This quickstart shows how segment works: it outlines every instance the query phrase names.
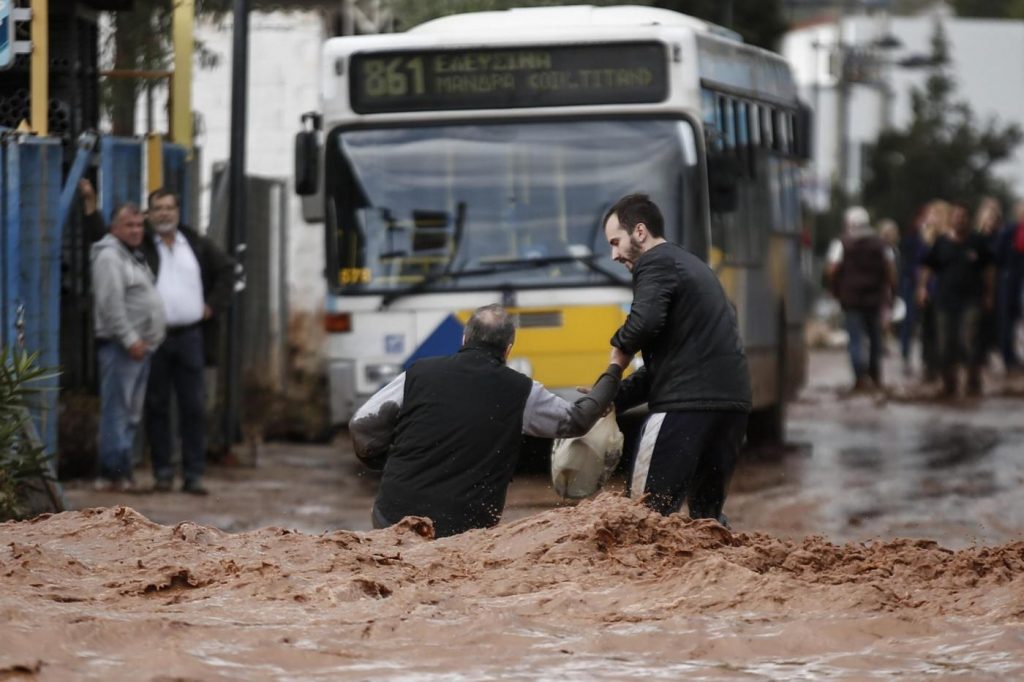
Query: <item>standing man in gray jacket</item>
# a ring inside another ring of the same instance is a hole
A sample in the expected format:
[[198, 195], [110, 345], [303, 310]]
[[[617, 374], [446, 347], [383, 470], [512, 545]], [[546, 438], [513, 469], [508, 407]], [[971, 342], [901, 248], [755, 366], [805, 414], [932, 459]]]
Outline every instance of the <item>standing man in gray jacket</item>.
[[135, 436], [141, 419], [152, 353], [163, 341], [166, 327], [163, 304], [155, 287], [155, 278], [139, 250], [144, 234], [142, 213], [137, 205], [128, 202], [115, 211], [109, 233], [91, 248], [91, 265], [94, 306], [95, 331], [100, 379], [101, 416], [99, 431], [99, 476], [96, 482], [98, 490], [134, 491], [132, 452]]

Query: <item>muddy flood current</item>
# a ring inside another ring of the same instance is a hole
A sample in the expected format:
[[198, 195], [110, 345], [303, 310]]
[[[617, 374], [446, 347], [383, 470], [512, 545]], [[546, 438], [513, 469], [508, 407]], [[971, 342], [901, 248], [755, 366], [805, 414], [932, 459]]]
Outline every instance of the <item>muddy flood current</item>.
[[433, 541], [430, 521], [412, 518], [384, 531], [370, 531], [367, 512], [377, 481], [358, 472], [343, 441], [331, 446], [267, 445], [255, 467], [213, 467], [207, 480], [213, 495], [199, 500], [179, 493], [121, 496], [70, 483], [65, 494], [75, 511], [0, 525], [0, 679], [185, 680], [438, 679], [882, 679], [893, 678], [1024, 679], [1024, 391], [993, 382], [982, 400], [937, 402], [898, 387], [888, 399], [842, 395], [845, 365], [840, 354], [814, 354], [810, 384], [790, 410], [789, 447], [745, 454], [725, 506], [734, 530], [679, 515], [663, 518], [621, 494], [621, 481], [578, 505], [560, 501], [543, 475], [522, 475], [512, 484], [505, 521], [496, 528]]

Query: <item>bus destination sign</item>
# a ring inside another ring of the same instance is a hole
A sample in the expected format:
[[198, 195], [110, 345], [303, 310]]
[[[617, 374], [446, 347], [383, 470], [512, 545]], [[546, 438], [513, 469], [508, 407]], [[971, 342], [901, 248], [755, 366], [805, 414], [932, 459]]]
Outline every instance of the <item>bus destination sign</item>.
[[628, 103], [653, 103], [662, 101], [668, 96], [667, 59], [665, 46], [659, 43], [624, 43], [448, 50], [399, 51], [355, 54], [351, 60], [351, 103], [354, 111], [361, 114], [416, 111], [540, 107]]

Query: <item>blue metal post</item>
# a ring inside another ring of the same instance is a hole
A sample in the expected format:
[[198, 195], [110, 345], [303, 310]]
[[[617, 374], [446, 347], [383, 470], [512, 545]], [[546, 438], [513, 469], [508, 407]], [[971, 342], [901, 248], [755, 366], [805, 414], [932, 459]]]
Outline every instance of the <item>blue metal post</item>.
[[[60, 325], [60, 261], [62, 230], [56, 219], [62, 169], [62, 148], [59, 140], [26, 136], [9, 139], [5, 146], [5, 194], [4, 275], [5, 343], [11, 346], [23, 346], [28, 352], [38, 352], [40, 366], [57, 369], [59, 363]], [[32, 414], [48, 454], [52, 457], [57, 452], [57, 426], [58, 382], [55, 376], [38, 386], [43, 389], [41, 411]]]
[[114, 209], [124, 203], [130, 201], [142, 206], [143, 166], [143, 141], [130, 138], [102, 137], [100, 145], [100, 155], [99, 198], [105, 223], [110, 223]]
[[[187, 223], [191, 214], [190, 179], [190, 167], [188, 161], [188, 152], [182, 145], [171, 143], [163, 143], [163, 167], [164, 187], [176, 193], [180, 198], [180, 213], [182, 222]], [[189, 225], [195, 229], [200, 229], [195, 225]]]
[[0, 132], [0, 168], [3, 172], [0, 176], [0, 345], [9, 345], [10, 341], [8, 334], [9, 326], [8, 317], [9, 313], [8, 286], [8, 274], [11, 270], [11, 262], [8, 257], [8, 240], [7, 199], [8, 195], [6, 158], [7, 138], [6, 133]]
[[90, 156], [96, 145], [97, 137], [94, 133], [83, 133], [79, 138], [76, 156], [65, 182], [60, 197], [57, 216], [57, 223], [62, 229], [67, 222], [74, 197], [77, 190], [78, 183], [83, 176], [89, 161]]

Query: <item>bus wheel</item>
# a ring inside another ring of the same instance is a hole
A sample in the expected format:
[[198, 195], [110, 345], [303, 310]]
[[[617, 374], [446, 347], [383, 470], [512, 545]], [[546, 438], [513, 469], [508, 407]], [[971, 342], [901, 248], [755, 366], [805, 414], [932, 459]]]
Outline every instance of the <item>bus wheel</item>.
[[776, 397], [773, 405], [751, 413], [748, 421], [747, 440], [749, 446], [761, 448], [781, 447], [785, 445], [787, 408], [787, 331], [785, 311], [780, 307], [778, 323], [777, 360], [777, 376]]

